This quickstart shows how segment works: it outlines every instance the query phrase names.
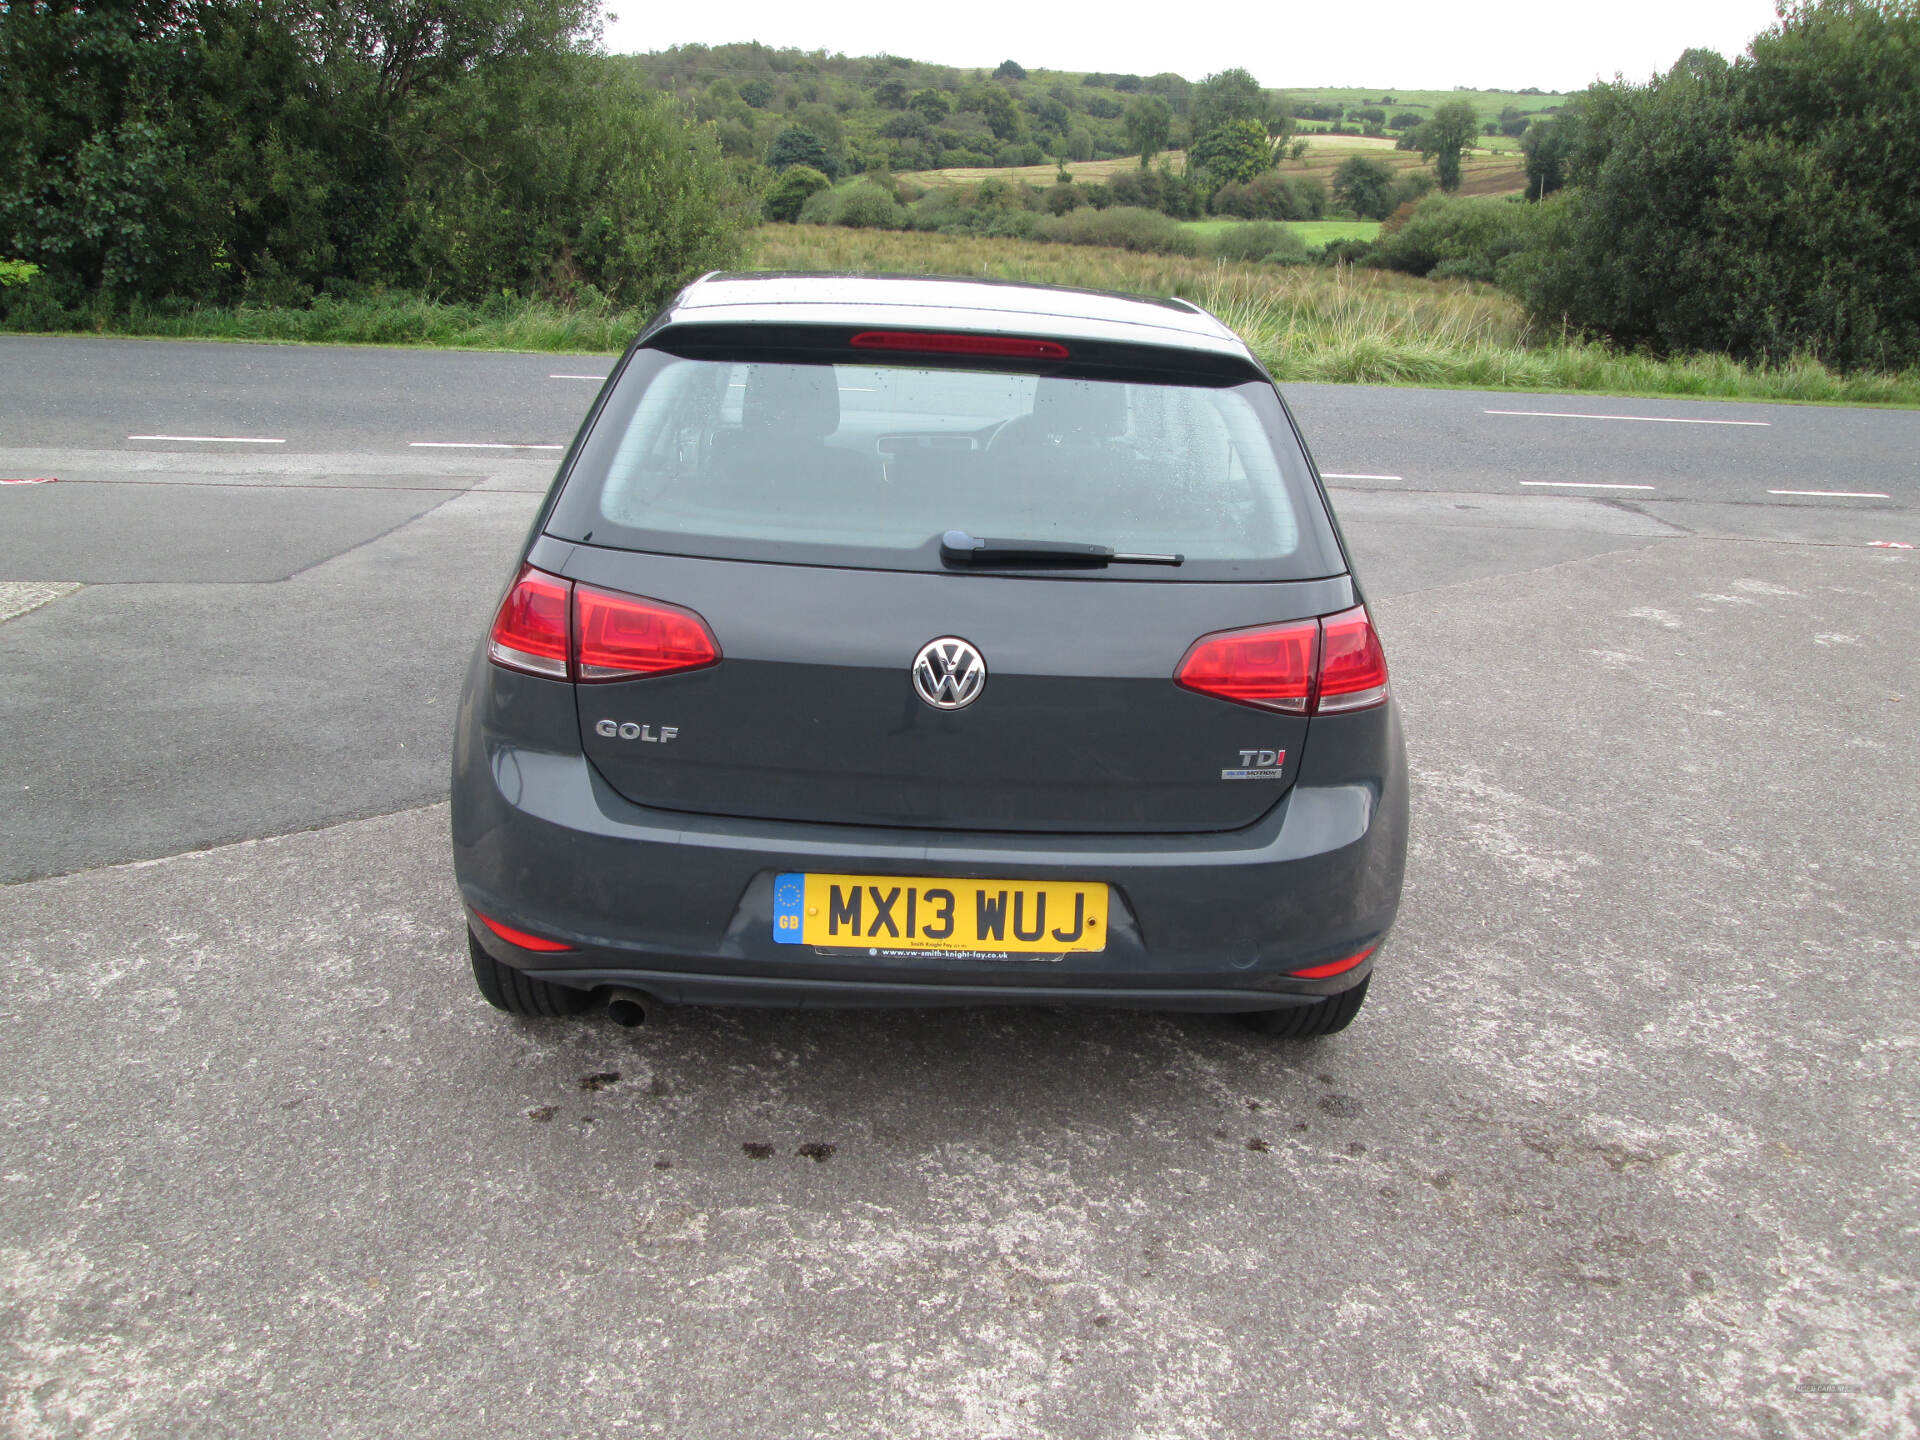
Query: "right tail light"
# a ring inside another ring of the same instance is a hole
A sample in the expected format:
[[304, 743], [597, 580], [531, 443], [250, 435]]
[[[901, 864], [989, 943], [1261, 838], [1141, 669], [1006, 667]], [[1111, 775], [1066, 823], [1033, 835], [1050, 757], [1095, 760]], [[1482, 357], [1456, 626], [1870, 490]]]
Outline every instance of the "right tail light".
[[1331, 616], [1215, 633], [1195, 642], [1177, 668], [1175, 680], [1181, 687], [1236, 703], [1296, 715], [1347, 713], [1385, 703], [1389, 678], [1383, 651], [1364, 605]]

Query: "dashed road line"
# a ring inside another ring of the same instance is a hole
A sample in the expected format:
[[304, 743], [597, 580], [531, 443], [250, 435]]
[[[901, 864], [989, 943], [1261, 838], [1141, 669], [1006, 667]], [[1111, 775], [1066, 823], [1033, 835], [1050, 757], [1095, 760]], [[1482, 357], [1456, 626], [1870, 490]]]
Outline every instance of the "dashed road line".
[[465, 449], [557, 451], [566, 448], [560, 444], [536, 443], [468, 442], [409, 442], [410, 448], [444, 448]]
[[562, 380], [603, 382], [607, 377], [603, 375], [571, 374], [550, 374], [549, 379]]
[[1531, 480], [1518, 481], [1522, 486], [1614, 490], [1651, 491], [1655, 489], [1655, 485], [1647, 484], [1603, 482], [1578, 482]]
[[1888, 499], [1890, 495], [1883, 492], [1850, 492], [1827, 490], [1805, 490], [1769, 489], [1766, 494], [1782, 496], [1825, 497], [1834, 498], [1865, 498]]
[[1610, 421], [1627, 421], [1649, 423], [1671, 423], [1769, 428], [1772, 422], [1682, 417], [1663, 417], [1566, 412], [1551, 412], [1504, 410], [1484, 410], [1484, 414], [1502, 416], [1522, 416]]
[[130, 441], [159, 441], [192, 443], [281, 445], [287, 443], [283, 438], [157, 434], [136, 434], [125, 437]]
[[1400, 475], [1378, 474], [1342, 474], [1330, 472], [1322, 472], [1322, 479], [1331, 480], [1363, 480], [1398, 481], [1404, 478]]

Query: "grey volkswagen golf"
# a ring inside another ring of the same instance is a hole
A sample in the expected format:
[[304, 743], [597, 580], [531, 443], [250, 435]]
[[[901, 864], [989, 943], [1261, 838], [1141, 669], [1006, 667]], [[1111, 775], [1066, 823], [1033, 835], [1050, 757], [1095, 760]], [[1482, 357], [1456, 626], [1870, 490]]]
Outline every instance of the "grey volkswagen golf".
[[451, 834], [474, 974], [485, 999], [517, 1015], [559, 1016], [600, 1004], [626, 1024], [662, 1003], [832, 1006], [1080, 1003], [1236, 1013], [1266, 1033], [1306, 1038], [1343, 1029], [1357, 1014], [1399, 902], [1406, 846], [1407, 781], [1402, 732], [1381, 646], [1312, 462], [1273, 381], [1229, 329], [1190, 303], [1028, 285], [902, 277], [710, 275], [686, 287], [643, 332], [614, 369], [562, 463], [466, 680], [454, 751]]

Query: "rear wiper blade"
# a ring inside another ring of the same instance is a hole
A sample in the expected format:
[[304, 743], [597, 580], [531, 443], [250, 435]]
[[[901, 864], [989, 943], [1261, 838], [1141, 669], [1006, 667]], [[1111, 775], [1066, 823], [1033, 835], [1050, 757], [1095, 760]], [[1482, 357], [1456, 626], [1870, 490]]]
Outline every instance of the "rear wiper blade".
[[1183, 564], [1184, 555], [1119, 552], [1102, 545], [1039, 540], [1016, 540], [973, 537], [964, 530], [948, 530], [941, 538], [940, 551], [943, 562], [950, 565], [1005, 566], [1029, 565], [1062, 568], [1102, 568], [1112, 564], [1139, 564], [1177, 566]]

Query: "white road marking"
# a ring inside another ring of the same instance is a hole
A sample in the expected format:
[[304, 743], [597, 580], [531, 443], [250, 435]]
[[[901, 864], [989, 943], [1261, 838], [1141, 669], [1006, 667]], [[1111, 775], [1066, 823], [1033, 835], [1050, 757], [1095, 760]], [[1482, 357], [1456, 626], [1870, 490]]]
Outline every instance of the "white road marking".
[[1372, 474], [1341, 474], [1330, 472], [1322, 472], [1322, 478], [1330, 480], [1369, 480], [1396, 481], [1404, 479], [1401, 475]]
[[1890, 498], [1889, 494], [1882, 492], [1848, 492], [1824, 490], [1800, 490], [1770, 489], [1766, 492], [1771, 495], [1848, 498]]
[[527, 443], [473, 442], [409, 442], [411, 448], [445, 448], [519, 450], [561, 450], [566, 448], [560, 444]]
[[1597, 482], [1573, 482], [1524, 480], [1519, 482], [1523, 486], [1649, 491], [1657, 488], [1650, 484], [1640, 484]]
[[1557, 412], [1486, 410], [1484, 414], [1506, 416], [1530, 416], [1550, 418], [1568, 418], [1609, 421], [1633, 421], [1649, 423], [1674, 423], [1769, 428], [1772, 422], [1676, 417], [1663, 417]]
[[604, 382], [607, 376], [601, 375], [571, 374], [550, 374], [549, 378], [559, 380], [566, 380]]
[[276, 438], [157, 434], [138, 434], [125, 437], [130, 441], [163, 441], [201, 443], [267, 444], [274, 445], [287, 443], [284, 439]]

